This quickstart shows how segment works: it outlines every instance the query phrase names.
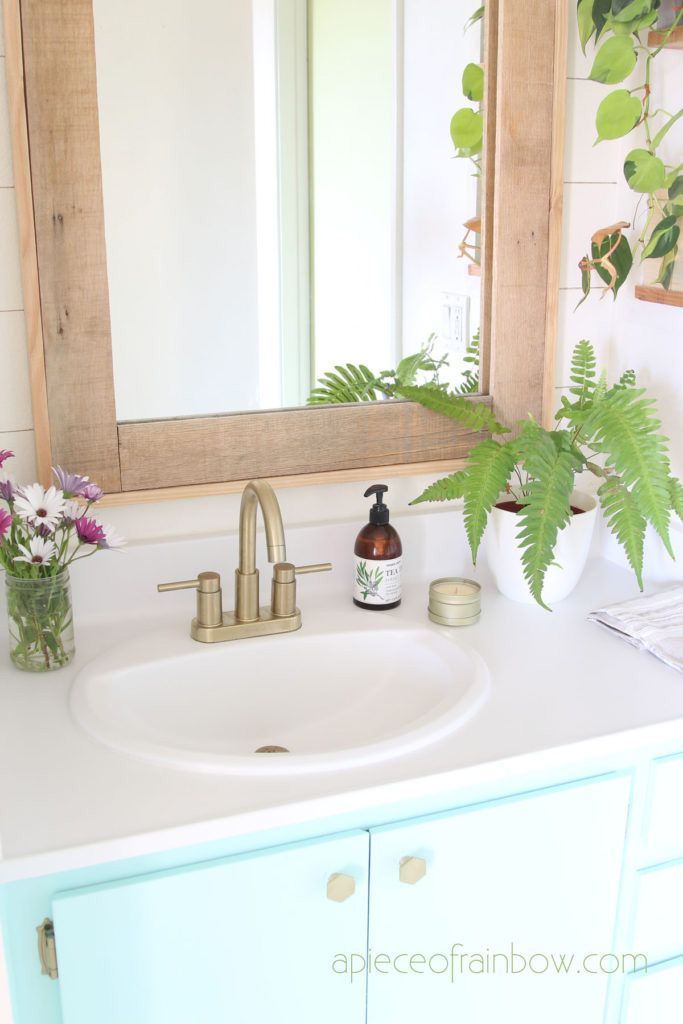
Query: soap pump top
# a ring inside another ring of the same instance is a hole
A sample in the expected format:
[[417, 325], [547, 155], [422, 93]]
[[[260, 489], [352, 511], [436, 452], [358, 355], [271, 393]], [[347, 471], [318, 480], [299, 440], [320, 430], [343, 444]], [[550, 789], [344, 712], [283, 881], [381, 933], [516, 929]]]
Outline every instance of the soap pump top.
[[377, 525], [385, 525], [389, 523], [389, 510], [387, 506], [383, 501], [383, 496], [389, 490], [387, 485], [374, 484], [364, 492], [364, 497], [376, 496], [375, 504], [371, 508], [369, 516], [369, 523]]

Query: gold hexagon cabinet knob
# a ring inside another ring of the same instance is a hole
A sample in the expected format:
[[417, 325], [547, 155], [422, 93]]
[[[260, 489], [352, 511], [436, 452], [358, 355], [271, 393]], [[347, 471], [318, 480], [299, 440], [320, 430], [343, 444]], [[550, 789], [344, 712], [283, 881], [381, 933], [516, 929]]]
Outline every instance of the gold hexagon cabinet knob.
[[413, 885], [420, 881], [426, 875], [427, 867], [427, 862], [422, 858], [414, 856], [408, 856], [401, 859], [399, 870], [399, 878], [401, 882]]
[[349, 875], [341, 873], [335, 873], [330, 876], [327, 883], [327, 898], [336, 902], [343, 902], [352, 896], [355, 892], [356, 887], [354, 878]]

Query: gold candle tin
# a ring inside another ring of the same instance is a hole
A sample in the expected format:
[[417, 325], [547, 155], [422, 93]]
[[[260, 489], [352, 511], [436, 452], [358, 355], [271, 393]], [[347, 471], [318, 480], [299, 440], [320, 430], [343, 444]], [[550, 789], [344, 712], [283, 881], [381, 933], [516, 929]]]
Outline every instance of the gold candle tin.
[[443, 626], [465, 626], [474, 624], [479, 620], [481, 612], [481, 587], [476, 581], [454, 577], [435, 580], [430, 584], [428, 613], [430, 621]]

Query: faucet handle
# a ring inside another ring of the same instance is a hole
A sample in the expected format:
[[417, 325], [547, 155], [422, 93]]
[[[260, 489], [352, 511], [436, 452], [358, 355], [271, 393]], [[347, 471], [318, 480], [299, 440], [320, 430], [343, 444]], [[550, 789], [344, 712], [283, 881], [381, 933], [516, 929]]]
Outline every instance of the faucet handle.
[[222, 605], [221, 579], [219, 574], [215, 572], [201, 572], [196, 579], [158, 584], [157, 589], [159, 593], [190, 589], [197, 590], [197, 624], [201, 627], [212, 627], [222, 625], [223, 618]]
[[287, 584], [295, 582], [295, 576], [319, 572], [330, 571], [333, 567], [331, 563], [319, 563], [302, 566], [295, 566], [291, 563], [285, 562], [280, 562], [275, 565], [273, 571], [273, 579], [275, 583]]
[[300, 575], [320, 572], [331, 571], [333, 567], [332, 563], [326, 562], [328, 563], [319, 563], [301, 566], [295, 566], [294, 569], [296, 575]]
[[273, 571], [271, 609], [273, 614], [277, 617], [288, 617], [296, 614], [296, 575], [327, 571], [332, 569], [332, 563], [321, 563], [297, 567], [287, 562], [281, 562], [274, 565]]

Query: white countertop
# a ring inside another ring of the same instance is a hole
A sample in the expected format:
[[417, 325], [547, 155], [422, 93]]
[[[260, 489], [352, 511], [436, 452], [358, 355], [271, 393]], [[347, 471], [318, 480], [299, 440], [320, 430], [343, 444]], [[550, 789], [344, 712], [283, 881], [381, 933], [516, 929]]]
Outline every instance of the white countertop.
[[[484, 782], [513, 769], [550, 767], [652, 741], [683, 745], [683, 676], [585, 620], [589, 610], [636, 594], [633, 578], [610, 562], [593, 560], [576, 592], [550, 614], [537, 607], [511, 603], [499, 595], [482, 570], [476, 574], [484, 584], [481, 622], [461, 630], [462, 642], [481, 652], [491, 672], [491, 694], [483, 709], [448, 740], [405, 757], [361, 769], [318, 775], [256, 778], [203, 775], [151, 765], [108, 750], [85, 735], [69, 716], [68, 694], [75, 675], [93, 656], [150, 628], [187, 631], [193, 607], [192, 596], [156, 597], [151, 584], [213, 567], [208, 559], [225, 540], [144, 545], [124, 556], [96, 556], [104, 567], [76, 579], [77, 655], [72, 667], [44, 676], [27, 675], [10, 667], [3, 623], [0, 627], [0, 789], [0, 882], [300, 823]], [[411, 540], [402, 607], [378, 616], [351, 605], [346, 564], [330, 577], [299, 583], [299, 601], [305, 626], [322, 628], [332, 617], [340, 628], [374, 629], [374, 622], [427, 623], [427, 580], [443, 574], [474, 574], [467, 564], [451, 516], [406, 517], [400, 531]], [[330, 556], [350, 564], [347, 539], [356, 533], [344, 524], [291, 532], [290, 556], [302, 562]], [[231, 553], [222, 549], [219, 567], [227, 573]], [[86, 613], [95, 604], [99, 615]]]

